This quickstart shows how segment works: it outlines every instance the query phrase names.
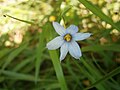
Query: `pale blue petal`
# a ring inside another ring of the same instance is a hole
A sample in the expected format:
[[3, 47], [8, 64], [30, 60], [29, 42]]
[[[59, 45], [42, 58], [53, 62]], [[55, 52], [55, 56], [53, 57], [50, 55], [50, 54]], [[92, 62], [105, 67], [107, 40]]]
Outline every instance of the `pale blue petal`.
[[62, 26], [57, 22], [53, 22], [53, 26], [56, 32], [60, 35], [64, 35], [65, 34], [65, 30], [63, 26]]
[[74, 33], [73, 39], [76, 41], [83, 40], [89, 37], [90, 37], [91, 33], [76, 33], [75, 35]]
[[70, 25], [66, 30], [67, 33], [74, 34], [78, 32], [78, 27], [74, 25]]
[[64, 42], [63, 37], [59, 36], [55, 38], [54, 39], [47, 43], [47, 48], [50, 50], [54, 50], [59, 48], [63, 43]]
[[60, 50], [61, 54], [60, 57], [60, 61], [62, 61], [64, 59], [68, 52], [68, 43], [66, 42], [61, 46]]
[[69, 51], [70, 55], [77, 59], [79, 59], [82, 55], [79, 45], [78, 46], [77, 42], [73, 41], [71, 41], [69, 45]]

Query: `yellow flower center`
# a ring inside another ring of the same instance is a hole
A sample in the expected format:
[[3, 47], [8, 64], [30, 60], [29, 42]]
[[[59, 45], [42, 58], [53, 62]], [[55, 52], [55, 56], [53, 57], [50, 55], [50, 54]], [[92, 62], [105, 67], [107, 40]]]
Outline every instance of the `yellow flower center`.
[[64, 36], [64, 40], [67, 40], [65, 41], [70, 42], [72, 38], [73, 37], [69, 34], [67, 34]]

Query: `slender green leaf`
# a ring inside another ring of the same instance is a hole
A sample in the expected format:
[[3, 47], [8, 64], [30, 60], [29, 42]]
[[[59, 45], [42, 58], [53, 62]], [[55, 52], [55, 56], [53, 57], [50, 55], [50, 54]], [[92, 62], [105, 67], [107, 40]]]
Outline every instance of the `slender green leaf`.
[[8, 54], [11, 50], [7, 48], [3, 48], [5, 49], [0, 50], [0, 58], [1, 58]]
[[36, 83], [38, 76], [39, 78], [40, 66], [42, 61], [43, 61], [41, 57], [42, 57], [43, 53], [43, 50], [45, 46], [44, 45], [44, 40], [45, 38], [44, 31], [45, 33], [44, 29], [42, 33], [40, 33], [39, 39], [39, 43], [36, 49], [36, 57], [35, 70], [35, 81]]
[[[30, 81], [34, 81], [35, 79], [35, 77], [34, 76], [29, 74], [19, 73], [11, 71], [5, 70], [0, 70], [0, 72], [4, 75], [6, 76], [3, 78], [14, 80], [19, 80]], [[37, 81], [42, 82], [56, 82], [56, 80], [54, 79], [42, 79], [38, 78]]]
[[[92, 66], [88, 63], [87, 63], [85, 59], [81, 58], [81, 62], [83, 63], [85, 67], [92, 76], [94, 77], [95, 81], [101, 78], [103, 76], [99, 73], [100, 72], [92, 67], [94, 66]], [[98, 87], [97, 88], [101, 90], [106, 90], [105, 87], [105, 83], [101, 83], [103, 84], [98, 84]]]
[[120, 28], [114, 23], [113, 23], [112, 19], [107, 16], [102, 12], [100, 8], [94, 5], [87, 0], [79, 0], [81, 3], [93, 13], [99, 17], [103, 20], [110, 24], [116, 29], [120, 31]]
[[45, 86], [47, 90], [55, 90], [56, 88], [56, 90], [61, 86], [57, 83], [52, 83], [54, 84], [49, 84], [46, 86]]
[[35, 56], [31, 56], [33, 57], [30, 57], [24, 60], [16, 66], [14, 67], [13, 71], [19, 71], [20, 70], [29, 63], [35, 59]]
[[60, 64], [61, 64], [59, 59], [58, 58], [57, 52], [55, 51], [49, 51], [51, 57], [55, 70], [57, 77], [61, 87], [61, 90], [68, 90], [67, 87], [63, 73], [62, 69]]
[[68, 70], [72, 76], [73, 76], [75, 81], [76, 81], [76, 85], [79, 84], [79, 86], [82, 90], [83, 88], [82, 84], [78, 78], [78, 76], [77, 78], [70, 64], [69, 59], [67, 59], [67, 66]]
[[[4, 70], [0, 70], [0, 72], [4, 75], [8, 76], [12, 78], [21, 80], [34, 81], [34, 76], [29, 75], [25, 74], [18, 73]], [[39, 80], [38, 79], [38, 81], [39, 81]]]
[[22, 45], [11, 52], [8, 57], [2, 68], [3, 69], [4, 69], [13, 61], [15, 57], [23, 51], [27, 46], [27, 44], [22, 44]]
[[[96, 80], [93, 75], [92, 75], [83, 67], [76, 62], [74, 61], [76, 65], [79, 69], [82, 74], [83, 72], [83, 76], [84, 74], [91, 82], [95, 82]], [[98, 90], [104, 90], [103, 86], [98, 84], [96, 87]]]
[[103, 77], [91, 85], [90, 87], [86, 88], [87, 89], [93, 88], [94, 87], [98, 84], [104, 81], [105, 81], [115, 75], [119, 74], [120, 72], [120, 67], [119, 67], [115, 69], [114, 70], [107, 74]]
[[61, 13], [61, 17], [63, 17], [63, 15], [64, 15], [73, 7], [70, 5], [66, 7]]
[[120, 52], [120, 49], [117, 48], [120, 48], [120, 45], [116, 44], [112, 44], [110, 45], [95, 45], [83, 47], [82, 50], [84, 52], [88, 51], [92, 51], [96, 52], [97, 51], [104, 51], [102, 50], [113, 51]]
[[6, 15], [8, 14], [4, 15], [5, 16], [7, 16], [16, 20], [23, 22], [30, 24], [34, 24], [33, 25], [36, 23], [32, 22], [29, 21], [16, 18], [10, 15]]

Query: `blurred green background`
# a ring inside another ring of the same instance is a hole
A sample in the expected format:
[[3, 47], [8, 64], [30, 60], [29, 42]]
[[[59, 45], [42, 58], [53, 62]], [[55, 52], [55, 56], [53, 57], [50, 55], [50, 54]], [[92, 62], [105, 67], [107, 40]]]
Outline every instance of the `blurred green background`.
[[[0, 0], [0, 90], [120, 90], [120, 0]], [[87, 32], [92, 33], [92, 36], [86, 40], [78, 42], [81, 48], [83, 55], [80, 60], [76, 60], [68, 54], [66, 58], [60, 64], [59, 58], [60, 54], [59, 50], [50, 51], [46, 48], [46, 44], [55, 37], [58, 36], [54, 29], [52, 25], [53, 21], [59, 22], [67, 28], [71, 24], [78, 26], [80, 32]]]

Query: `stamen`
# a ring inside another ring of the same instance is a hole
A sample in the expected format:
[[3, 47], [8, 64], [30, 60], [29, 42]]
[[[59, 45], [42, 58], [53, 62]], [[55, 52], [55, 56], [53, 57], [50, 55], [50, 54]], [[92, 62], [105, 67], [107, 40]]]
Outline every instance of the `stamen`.
[[64, 36], [64, 40], [67, 40], [65, 41], [70, 42], [72, 38], [73, 37], [69, 34], [67, 34]]

